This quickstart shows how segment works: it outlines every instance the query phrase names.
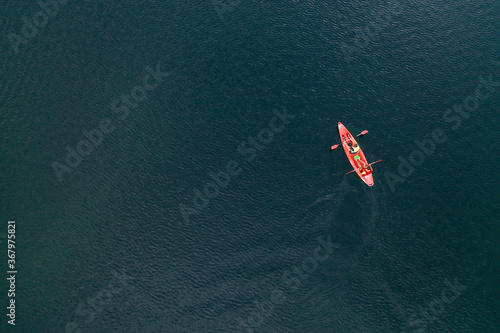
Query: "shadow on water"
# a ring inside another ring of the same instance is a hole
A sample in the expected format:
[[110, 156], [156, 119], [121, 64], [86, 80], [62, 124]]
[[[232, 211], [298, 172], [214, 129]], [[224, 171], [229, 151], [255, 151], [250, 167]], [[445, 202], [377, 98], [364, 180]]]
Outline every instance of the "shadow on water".
[[[377, 227], [381, 219], [380, 212], [384, 202], [385, 193], [380, 188], [374, 187], [370, 188], [345, 177], [331, 193], [318, 199], [308, 207], [305, 219], [310, 223], [322, 224], [332, 242], [340, 245], [326, 262], [322, 263], [308, 289], [298, 297], [297, 303], [310, 305], [315, 313], [305, 313], [297, 318], [306, 326], [327, 331], [352, 332], [392, 332], [398, 329], [394, 324], [394, 316], [398, 316], [400, 321], [405, 319], [406, 315], [400, 304], [398, 295], [394, 294], [372, 259], [378, 255]], [[380, 317], [379, 306], [388, 310]], [[294, 321], [293, 317], [287, 319]]]
[[376, 193], [374, 188], [361, 187], [361, 184], [353, 184], [345, 177], [332, 193], [318, 199], [311, 205], [309, 215], [315, 216], [321, 223], [326, 224], [327, 234], [331, 236], [333, 242], [341, 244], [337, 252], [339, 256], [346, 258], [359, 255], [368, 244], [373, 235], [374, 228], [379, 215], [379, 206]]

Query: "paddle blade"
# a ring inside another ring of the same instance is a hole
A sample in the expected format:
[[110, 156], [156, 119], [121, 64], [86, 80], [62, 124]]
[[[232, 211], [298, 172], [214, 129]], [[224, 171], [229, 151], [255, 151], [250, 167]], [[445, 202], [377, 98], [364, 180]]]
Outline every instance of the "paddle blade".
[[358, 133], [357, 137], [359, 137], [368, 133], [370, 131], [367, 130], [362, 131], [359, 135]]
[[332, 151], [340, 146], [339, 145], [338, 143], [337, 145], [331, 146], [330, 151]]
[[379, 162], [383, 161], [381, 158], [380, 160], [370, 163], [370, 165], [372, 165]]

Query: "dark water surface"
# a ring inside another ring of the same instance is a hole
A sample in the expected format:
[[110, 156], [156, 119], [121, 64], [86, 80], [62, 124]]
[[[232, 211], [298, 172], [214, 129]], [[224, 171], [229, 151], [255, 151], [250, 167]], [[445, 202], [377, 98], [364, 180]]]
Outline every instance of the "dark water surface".
[[[498, 191], [500, 85], [500, 3], [496, 1], [284, 1], [236, 1], [217, 8], [211, 0], [197, 1], [72, 1], [61, 5], [38, 32], [18, 45], [17, 54], [10, 33], [22, 36], [23, 16], [31, 21], [41, 6], [33, 1], [7, 1], [0, 11], [1, 42], [0, 81], [1, 142], [0, 146], [1, 254], [1, 332], [496, 332], [500, 330]], [[343, 176], [351, 168], [342, 151], [328, 152], [328, 146], [337, 143], [336, 125], [340, 120], [355, 134], [367, 129], [371, 132], [359, 141], [369, 161], [385, 160], [374, 166], [375, 187], [368, 188], [354, 174]], [[7, 324], [7, 223], [16, 220], [16, 326]], [[72, 150], [95, 128], [109, 132], [92, 138], [99, 145], [79, 145], [86, 154], [58, 179], [52, 165], [66, 165], [67, 146]], [[212, 181], [211, 173], [227, 172], [228, 165], [234, 174], [224, 179], [207, 203], [198, 197], [197, 213], [192, 199]], [[248, 138], [260, 134], [266, 143], [252, 149]], [[426, 140], [427, 154], [417, 152], [416, 140]], [[405, 171], [400, 159], [412, 160], [417, 166]], [[119, 99], [132, 93], [141, 101], [127, 103]], [[290, 118], [272, 120], [285, 109]], [[480, 77], [493, 83], [478, 88]], [[283, 125], [276, 133], [263, 129]], [[151, 90], [136, 88], [146, 83]]]

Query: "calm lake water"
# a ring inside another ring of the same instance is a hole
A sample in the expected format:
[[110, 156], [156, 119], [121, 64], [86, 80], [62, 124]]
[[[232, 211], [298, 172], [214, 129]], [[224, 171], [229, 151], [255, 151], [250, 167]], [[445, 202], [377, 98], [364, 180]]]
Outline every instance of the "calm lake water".
[[[343, 332], [347, 333], [414, 332], [499, 332], [499, 179], [493, 171], [499, 163], [500, 61], [500, 3], [496, 1], [287, 1], [283, 2], [227, 1], [125, 1], [116, 2], [90, 1], [63, 4], [8, 1], [0, 11], [0, 112], [1, 116], [0, 173], [0, 251], [4, 278], [0, 284], [1, 332]], [[342, 149], [329, 153], [329, 146], [338, 143], [337, 123], [341, 120], [354, 135], [368, 128], [369, 133], [358, 140], [369, 161], [384, 160], [374, 166], [375, 186], [370, 188], [354, 175]], [[16, 326], [8, 325], [7, 223], [16, 220]]]

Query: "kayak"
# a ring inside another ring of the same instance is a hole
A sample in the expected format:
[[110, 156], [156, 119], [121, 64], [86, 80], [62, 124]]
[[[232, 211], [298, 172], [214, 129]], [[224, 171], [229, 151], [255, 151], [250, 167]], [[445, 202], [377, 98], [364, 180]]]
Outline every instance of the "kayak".
[[361, 179], [369, 186], [374, 186], [373, 174], [372, 176], [373, 169], [367, 160], [363, 152], [360, 147], [355, 138], [340, 121], [338, 127], [340, 138], [346, 155], [354, 170]]

